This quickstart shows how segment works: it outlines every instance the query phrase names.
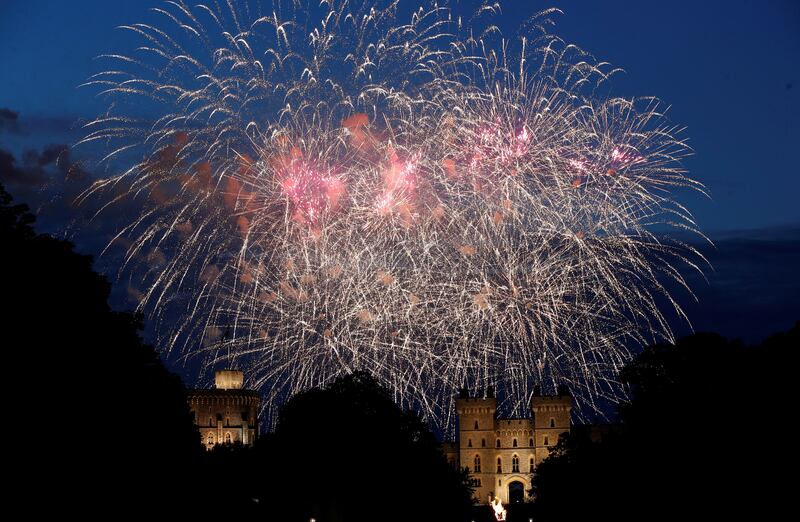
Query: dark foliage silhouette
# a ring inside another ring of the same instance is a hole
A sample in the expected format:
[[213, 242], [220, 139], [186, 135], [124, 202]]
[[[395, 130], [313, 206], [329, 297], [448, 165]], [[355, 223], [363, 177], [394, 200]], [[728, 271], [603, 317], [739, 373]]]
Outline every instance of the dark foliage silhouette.
[[790, 498], [785, 475], [790, 474], [797, 456], [788, 431], [795, 395], [792, 374], [796, 367], [796, 351], [800, 343], [800, 326], [796, 325], [790, 332], [770, 337], [759, 346], [748, 346], [711, 334], [696, 334], [682, 339], [675, 345], [659, 345], [648, 348], [621, 372], [620, 378], [632, 388], [632, 400], [619, 406], [621, 425], [593, 443], [587, 430], [577, 430], [559, 442], [551, 458], [541, 464], [533, 481], [540, 520], [562, 520], [565, 512], [575, 517], [592, 516], [617, 520], [649, 520], [740, 519], [746, 517], [770, 520]]
[[[275, 443], [292, 451], [276, 452], [276, 468], [283, 470], [292, 477], [280, 491], [285, 491], [289, 505], [299, 509], [297, 520], [319, 519], [328, 521], [393, 520], [403, 521], [464, 520], [470, 497], [465, 475], [457, 472], [448, 465], [435, 437], [415, 413], [400, 411], [387, 392], [365, 373], [357, 373], [336, 381], [325, 390], [312, 390], [294, 397], [282, 410], [275, 435]], [[318, 484], [311, 478], [318, 473], [327, 478]]]
[[261, 438], [252, 448], [235, 444], [217, 446], [203, 457], [203, 476], [225, 477], [225, 481], [214, 481], [213, 496], [218, 505], [237, 506], [237, 512], [261, 519], [306, 522], [312, 518], [321, 522], [400, 521], [412, 522], [469, 520], [470, 496], [466, 473], [459, 473], [448, 464], [433, 433], [415, 413], [400, 410], [386, 391], [365, 373], [356, 373], [339, 379], [326, 388], [309, 390], [292, 397], [281, 410], [276, 431]]
[[[162, 365], [155, 351], [140, 340], [141, 318], [108, 308], [109, 283], [92, 270], [92, 258], [77, 254], [70, 243], [34, 232], [34, 219], [25, 205], [15, 205], [0, 185], [0, 287], [4, 307], [0, 327], [7, 383], [11, 388], [9, 418], [13, 419], [12, 496], [31, 515], [47, 510], [113, 518], [121, 512], [256, 515], [263, 520], [339, 522], [381, 521], [464, 521], [489, 512], [470, 510], [467, 476], [449, 467], [433, 434], [416, 414], [398, 409], [387, 392], [364, 372], [341, 378], [325, 389], [313, 389], [293, 397], [281, 411], [276, 431], [262, 438], [253, 448], [226, 444], [204, 453], [189, 412], [182, 383]], [[576, 429], [561, 441], [534, 476], [537, 521], [593, 518], [615, 520], [772, 519], [786, 503], [797, 454], [790, 439], [800, 326], [769, 338], [755, 347], [710, 334], [695, 334], [672, 344], [649, 347], [619, 375], [632, 391], [632, 401], [619, 406], [621, 424], [598, 439], [588, 430]]]
[[227, 489], [225, 503], [242, 506], [258, 506], [255, 510], [263, 519], [306, 522], [312, 518], [322, 522], [397, 521], [467, 521], [471, 497], [465, 474], [449, 467], [434, 435], [416, 414], [400, 410], [386, 391], [365, 373], [356, 373], [339, 379], [325, 389], [312, 389], [295, 396], [282, 408], [276, 430], [258, 442], [254, 448], [230, 447], [215, 448], [208, 456], [209, 465], [204, 471], [228, 470], [228, 475], [248, 484], [244, 487]]
[[10, 374], [28, 387], [12, 411], [13, 419], [33, 419], [32, 427], [21, 440], [31, 458], [16, 468], [21, 500], [35, 511], [53, 509], [91, 514], [165, 510], [185, 513], [221, 513], [260, 514], [269, 520], [319, 520], [356, 522], [360, 520], [464, 520], [470, 497], [465, 475], [450, 468], [426, 424], [413, 413], [400, 411], [386, 391], [364, 373], [338, 380], [328, 388], [311, 390], [293, 398], [284, 408], [276, 433], [263, 438], [252, 448], [226, 444], [206, 453], [201, 449], [180, 380], [164, 368], [153, 349], [141, 343], [139, 317], [112, 311], [108, 305], [109, 283], [92, 270], [92, 258], [76, 254], [71, 244], [33, 231], [34, 218], [24, 205], [13, 205], [10, 196], [0, 188], [0, 265], [4, 303], [3, 340]]
[[6, 360], [6, 376], [15, 381], [15, 398], [12, 402], [11, 417], [20, 423], [14, 442], [23, 447], [26, 458], [15, 466], [19, 501], [32, 511], [55, 510], [95, 515], [113, 510], [184, 509], [190, 476], [200, 451], [199, 438], [191, 420], [181, 380], [166, 370], [151, 347], [143, 345], [139, 335], [141, 320], [132, 314], [113, 312], [108, 305], [109, 283], [92, 270], [92, 258], [76, 254], [71, 243], [34, 232], [34, 219], [24, 205], [13, 205], [9, 194], [0, 186], [0, 275], [2, 279], [2, 343]]

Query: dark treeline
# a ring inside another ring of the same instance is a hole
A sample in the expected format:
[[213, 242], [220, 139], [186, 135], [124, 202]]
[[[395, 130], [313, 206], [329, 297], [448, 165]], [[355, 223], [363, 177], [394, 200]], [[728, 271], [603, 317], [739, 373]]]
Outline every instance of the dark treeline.
[[30, 518], [44, 511], [116, 518], [111, 513], [145, 511], [154, 506], [181, 508], [183, 498], [196, 486], [194, 477], [201, 449], [179, 378], [166, 370], [152, 347], [142, 344], [140, 319], [132, 314], [113, 312], [107, 304], [110, 284], [93, 270], [91, 257], [76, 254], [71, 243], [34, 233], [34, 219], [25, 205], [15, 205], [0, 185], [0, 286], [3, 304], [0, 323], [5, 364], [3, 372], [12, 385], [5, 403], [11, 405], [9, 418], [14, 420], [7, 447], [20, 451], [13, 457], [11, 498], [23, 508]]
[[595, 517], [599, 520], [775, 520], [791, 499], [789, 488], [797, 459], [793, 439], [796, 406], [796, 352], [800, 345], [800, 323], [789, 332], [772, 336], [754, 347], [716, 335], [701, 333], [685, 337], [674, 345], [656, 345], [645, 350], [621, 372], [620, 379], [631, 387], [631, 400], [618, 406], [621, 424], [596, 431], [573, 429], [571, 436], [562, 438], [554, 453], [540, 465], [534, 478], [538, 521], [550, 521]]
[[[489, 514], [488, 508], [470, 512], [467, 476], [448, 467], [433, 434], [415, 413], [399, 410], [389, 395], [366, 374], [353, 374], [322, 390], [314, 389], [295, 396], [281, 411], [276, 431], [261, 438], [254, 447], [220, 446], [209, 452], [203, 450], [191, 418], [180, 379], [165, 369], [154, 349], [141, 342], [139, 317], [112, 311], [107, 304], [110, 284], [92, 270], [91, 258], [76, 254], [70, 243], [35, 233], [28, 208], [14, 204], [0, 185], [0, 279], [4, 310], [0, 324], [10, 407], [8, 441], [12, 500], [31, 518], [45, 511], [108, 519], [143, 513], [201, 516], [218, 515], [287, 521], [351, 522], [368, 521], [465, 521]], [[598, 520], [739, 519], [752, 512], [754, 519], [771, 519], [786, 500], [797, 455], [791, 442], [794, 409], [794, 376], [799, 327], [772, 337], [757, 346], [748, 346], [711, 334], [692, 335], [676, 344], [650, 347], [623, 370], [620, 378], [631, 387], [631, 401], [619, 406], [620, 423], [594, 438], [591, 430], [575, 429], [539, 467], [534, 480], [536, 522], [593, 518]]]
[[399, 521], [465, 521], [469, 519], [470, 497], [467, 472], [457, 472], [448, 464], [433, 433], [415, 413], [400, 411], [387, 392], [365, 373], [356, 373], [337, 380], [326, 389], [312, 389], [295, 396], [282, 408], [275, 431], [264, 437], [252, 448], [217, 446], [209, 454], [207, 471], [247, 479], [241, 482], [231, 482], [224, 494], [228, 504], [243, 505], [258, 499], [258, 507], [252, 510], [269, 520], [336, 522]]
[[262, 438], [254, 447], [220, 446], [207, 453], [193, 424], [181, 379], [166, 370], [153, 348], [142, 343], [138, 316], [111, 311], [107, 303], [111, 285], [93, 270], [91, 257], [76, 254], [71, 243], [34, 233], [34, 219], [25, 205], [16, 205], [0, 185], [0, 272], [3, 304], [2, 345], [7, 358], [4, 372], [12, 383], [9, 448], [20, 449], [8, 474], [12, 481], [12, 498], [31, 519], [46, 511], [112, 520], [125, 515], [175, 513], [183, 517], [219, 515], [286, 521], [354, 522], [371, 520], [464, 521], [471, 502], [466, 475], [449, 467], [434, 435], [415, 413], [399, 410], [388, 393], [364, 373], [340, 379], [324, 390], [314, 389], [296, 396], [282, 409], [275, 433]]

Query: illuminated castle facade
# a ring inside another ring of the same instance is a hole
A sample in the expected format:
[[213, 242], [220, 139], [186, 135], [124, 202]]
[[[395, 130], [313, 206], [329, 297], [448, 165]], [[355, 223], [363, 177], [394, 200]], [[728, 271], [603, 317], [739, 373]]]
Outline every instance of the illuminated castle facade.
[[480, 502], [487, 502], [490, 497], [498, 496], [504, 504], [525, 501], [531, 488], [531, 477], [537, 467], [548, 455], [562, 433], [570, 431], [571, 421], [572, 397], [566, 388], [559, 387], [557, 395], [543, 396], [536, 390], [530, 402], [531, 418], [500, 418], [496, 416], [497, 402], [491, 387], [484, 397], [471, 397], [463, 390], [456, 402], [458, 418], [458, 440], [454, 443], [445, 444], [444, 449], [448, 459], [452, 465], [468, 469], [471, 475], [475, 498]]
[[258, 414], [260, 406], [260, 397], [257, 391], [243, 389], [244, 377], [242, 371], [226, 370], [215, 371], [215, 387], [211, 389], [202, 389], [188, 390], [188, 402], [205, 449], [212, 449], [216, 444], [240, 442], [245, 445], [252, 445], [258, 436]]

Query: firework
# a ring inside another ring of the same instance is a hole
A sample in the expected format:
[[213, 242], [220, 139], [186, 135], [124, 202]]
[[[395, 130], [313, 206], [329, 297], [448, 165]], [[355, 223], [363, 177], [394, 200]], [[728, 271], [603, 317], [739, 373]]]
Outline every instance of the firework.
[[467, 18], [434, 3], [403, 14], [396, 3], [358, 4], [335, 0], [312, 7], [277, 0], [268, 6], [240, 4], [189, 6], [177, 0], [153, 11], [154, 23], [125, 26], [144, 42], [131, 55], [104, 55], [113, 66], [89, 79], [110, 101], [110, 111], [87, 125], [86, 143], [108, 144], [107, 163], [129, 167], [95, 184], [85, 197], [136, 201], [140, 211], [114, 238], [127, 246], [124, 267], [142, 281], [130, 291], [159, 324], [159, 344], [169, 355], [201, 358], [209, 368], [231, 363], [247, 368], [251, 385], [264, 393], [267, 420], [290, 395], [357, 369], [367, 369], [392, 390], [398, 403], [416, 407], [444, 428], [452, 424], [452, 397], [457, 387], [494, 385], [505, 391], [507, 412], [522, 413], [535, 386], [570, 385], [584, 410], [622, 393], [613, 376], [630, 357], [631, 347], [672, 336], [659, 304], [665, 302], [681, 313], [665, 286], [668, 280], [684, 284], [678, 268], [700, 256], [693, 249], [651, 233], [656, 223], [695, 231], [691, 214], [673, 199], [678, 188], [704, 189], [680, 167], [689, 147], [660, 113], [658, 100], [603, 97], [602, 86], [614, 71], [548, 32], [553, 10], [534, 15], [516, 40], [505, 40], [491, 21], [500, 8], [485, 6]]

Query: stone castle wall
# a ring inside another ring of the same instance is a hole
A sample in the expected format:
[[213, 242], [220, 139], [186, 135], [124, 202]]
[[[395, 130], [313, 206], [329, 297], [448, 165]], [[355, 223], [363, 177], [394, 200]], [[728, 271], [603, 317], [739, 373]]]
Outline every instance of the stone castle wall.
[[[556, 444], [560, 435], [570, 430], [572, 399], [570, 395], [564, 393], [556, 396], [534, 396], [531, 401], [531, 417], [523, 419], [504, 419], [496, 417], [497, 399], [491, 396], [482, 398], [459, 397], [456, 401], [459, 426], [458, 439], [455, 445], [444, 447], [450, 462], [457, 461], [460, 467], [470, 471], [473, 482], [475, 499], [483, 504], [496, 495], [505, 505], [510, 501], [509, 486], [513, 483], [522, 483], [525, 499], [531, 487], [532, 472], [548, 455], [551, 447]], [[476, 469], [476, 457], [479, 457], [480, 471]]]

